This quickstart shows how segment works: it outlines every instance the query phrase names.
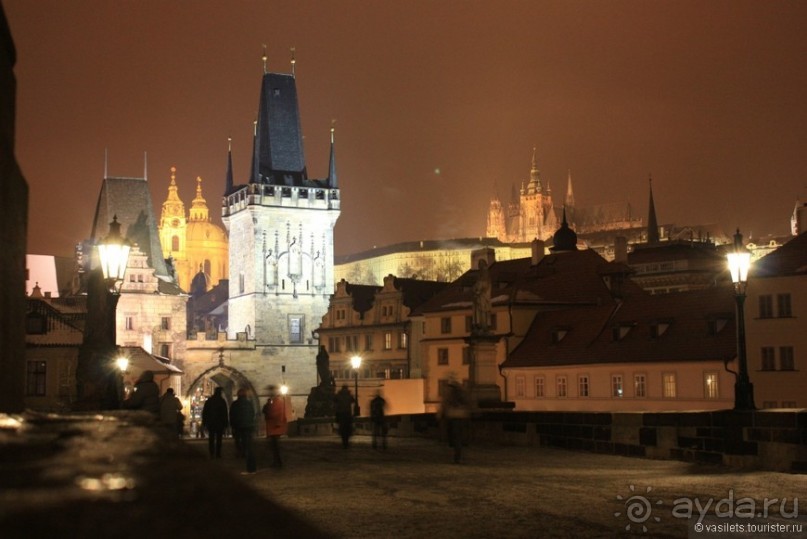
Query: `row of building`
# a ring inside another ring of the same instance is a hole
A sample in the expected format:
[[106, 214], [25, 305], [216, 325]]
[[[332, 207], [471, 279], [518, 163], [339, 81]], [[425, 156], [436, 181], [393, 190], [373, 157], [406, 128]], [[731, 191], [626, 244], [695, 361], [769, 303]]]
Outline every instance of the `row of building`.
[[[226, 231], [212, 223], [199, 179], [189, 213], [178, 196], [174, 169], [159, 220], [151, 205], [147, 178], [103, 178], [90, 238], [78, 247], [73, 274], [57, 297], [34, 284], [28, 299], [26, 400], [30, 408], [67, 411], [80, 399], [77, 374], [90, 356], [110, 370], [114, 358], [86, 353], [104, 321], [94, 318], [88, 276], [97, 265], [93, 248], [116, 220], [133, 246], [115, 314], [115, 355], [124, 354], [131, 360], [123, 381], [130, 386], [142, 370], [155, 370], [164, 389], [171, 386], [184, 398], [193, 426], [205, 398], [219, 385], [231, 399], [239, 387], [248, 387], [256, 403], [264, 398], [269, 384], [286, 383], [291, 389], [292, 408], [301, 415], [311, 389], [320, 383], [315, 358], [322, 347], [328, 352], [331, 372], [339, 384], [357, 379], [362, 410], [377, 391], [385, 392], [392, 413], [434, 411], [439, 404], [443, 387], [452, 379], [486, 386], [518, 410], [671, 410], [731, 408], [737, 359], [734, 299], [727, 278], [722, 239], [713, 233], [695, 234], [656, 225], [652, 194], [647, 226], [637, 226], [637, 219], [607, 220], [585, 229], [610, 247], [597, 249], [593, 236], [576, 236], [563, 209], [558, 215], [533, 161], [530, 182], [521, 188], [519, 205], [511, 207], [510, 219], [488, 221], [505, 232], [490, 238], [412, 244], [334, 262], [333, 229], [340, 213], [341, 193], [336, 172], [334, 133], [331, 127], [329, 170], [322, 180], [307, 177], [294, 74], [263, 72], [250, 169], [237, 184], [228, 148], [221, 211]], [[749, 308], [759, 305], [759, 316], [749, 316], [748, 346], [758, 403], [767, 407], [807, 407], [798, 389], [806, 382], [799, 368], [806, 348], [797, 322], [805, 301], [806, 241], [804, 232], [756, 262], [749, 290]], [[475, 288], [483, 279], [491, 291], [485, 347], [474, 347]], [[569, 215], [579, 221], [588, 213], [575, 209], [568, 180]], [[358, 371], [349, 365], [355, 355], [363, 359]]]

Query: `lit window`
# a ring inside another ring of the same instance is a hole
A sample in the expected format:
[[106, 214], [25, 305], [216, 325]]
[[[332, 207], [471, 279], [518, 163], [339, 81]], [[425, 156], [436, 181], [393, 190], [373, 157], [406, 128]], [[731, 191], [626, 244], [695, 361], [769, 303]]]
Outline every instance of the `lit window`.
[[515, 376], [515, 398], [524, 398], [526, 389], [525, 390], [526, 384], [525, 376], [521, 375]]
[[580, 375], [578, 378], [578, 393], [580, 397], [589, 397], [589, 377], [586, 375]]
[[634, 397], [646, 397], [646, 378], [645, 374], [634, 374]]
[[535, 377], [535, 394], [536, 398], [541, 398], [545, 396], [545, 379], [543, 376]]
[[704, 394], [705, 398], [710, 399], [716, 399], [719, 397], [718, 386], [718, 373], [704, 373]]
[[401, 332], [400, 335], [400, 347], [401, 349], [405, 349], [407, 348], [408, 340], [407, 334], [405, 332]]
[[384, 347], [385, 350], [391, 350], [392, 348], [392, 333], [387, 331], [384, 335], [385, 342]]
[[611, 375], [612, 395], [612, 397], [622, 398], [623, 394], [623, 379], [622, 375]]
[[289, 341], [292, 343], [298, 343], [298, 344], [303, 342], [303, 316], [301, 315], [289, 316]]
[[663, 397], [668, 398], [676, 398], [677, 394], [677, 386], [676, 377], [675, 373], [665, 373], [662, 375], [663, 393]]
[[556, 381], [557, 397], [567, 397], [567, 378], [564, 376], [557, 376]]

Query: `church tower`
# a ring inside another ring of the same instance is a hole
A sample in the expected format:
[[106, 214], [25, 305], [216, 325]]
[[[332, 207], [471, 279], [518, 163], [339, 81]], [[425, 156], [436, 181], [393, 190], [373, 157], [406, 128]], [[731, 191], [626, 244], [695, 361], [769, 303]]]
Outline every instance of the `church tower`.
[[337, 183], [334, 153], [334, 129], [331, 129], [330, 166], [327, 178], [310, 180], [306, 168], [295, 75], [267, 72], [264, 56], [264, 68], [257, 121], [255, 125], [251, 171], [246, 184], [233, 185], [230, 158], [222, 209], [223, 221], [229, 233], [229, 314], [228, 335], [232, 338], [242, 331], [259, 345], [315, 345], [311, 332], [319, 326], [334, 288], [333, 269], [333, 230], [340, 213], [340, 193]]
[[507, 241], [506, 223], [504, 211], [501, 202], [497, 195], [491, 199], [488, 216], [486, 232], [486, 237], [492, 238], [496, 238], [503, 242]]
[[[179, 198], [176, 180], [176, 168], [172, 166], [167, 198], [163, 203], [159, 225], [159, 236], [163, 254], [166, 259], [171, 258], [174, 262], [174, 266], [178, 271], [179, 277], [179, 268], [186, 263], [185, 255], [187, 223], [184, 202]], [[183, 284], [179, 278], [181, 288]]]
[[536, 238], [545, 239], [545, 235], [543, 229], [545, 218], [544, 190], [542, 184], [539, 170], [537, 166], [536, 157], [536, 152], [534, 147], [533, 152], [530, 174], [530, 179], [526, 187], [522, 187], [521, 194], [520, 205], [522, 213], [522, 217], [518, 241], [530, 241]]

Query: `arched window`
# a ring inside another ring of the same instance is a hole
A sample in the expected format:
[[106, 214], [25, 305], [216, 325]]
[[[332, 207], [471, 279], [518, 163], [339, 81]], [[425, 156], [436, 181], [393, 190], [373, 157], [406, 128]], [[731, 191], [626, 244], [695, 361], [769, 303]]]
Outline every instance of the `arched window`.
[[204, 264], [204, 272], [207, 276], [211, 275], [211, 262], [209, 259], [205, 259]]
[[172, 251], [179, 251], [180, 247], [179, 246], [179, 238], [177, 235], [173, 235], [175, 236], [172, 236]]

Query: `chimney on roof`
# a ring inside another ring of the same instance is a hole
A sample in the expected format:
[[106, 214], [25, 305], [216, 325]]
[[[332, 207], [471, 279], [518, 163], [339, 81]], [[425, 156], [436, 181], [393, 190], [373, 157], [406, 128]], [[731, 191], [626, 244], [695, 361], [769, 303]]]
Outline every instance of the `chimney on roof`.
[[616, 262], [627, 263], [628, 246], [626, 237], [622, 236], [616, 236], [614, 244], [614, 259]]
[[532, 241], [531, 246], [531, 265], [536, 266], [540, 263], [543, 258], [545, 254], [545, 242], [537, 238]]
[[479, 261], [484, 260], [489, 268], [495, 261], [495, 250], [486, 246], [485, 248], [478, 249], [471, 252], [471, 268], [475, 269], [479, 268]]
[[44, 292], [44, 298], [47, 299], [51, 299], [52, 295], [53, 294], [49, 291], [45, 291], [47, 292]]

